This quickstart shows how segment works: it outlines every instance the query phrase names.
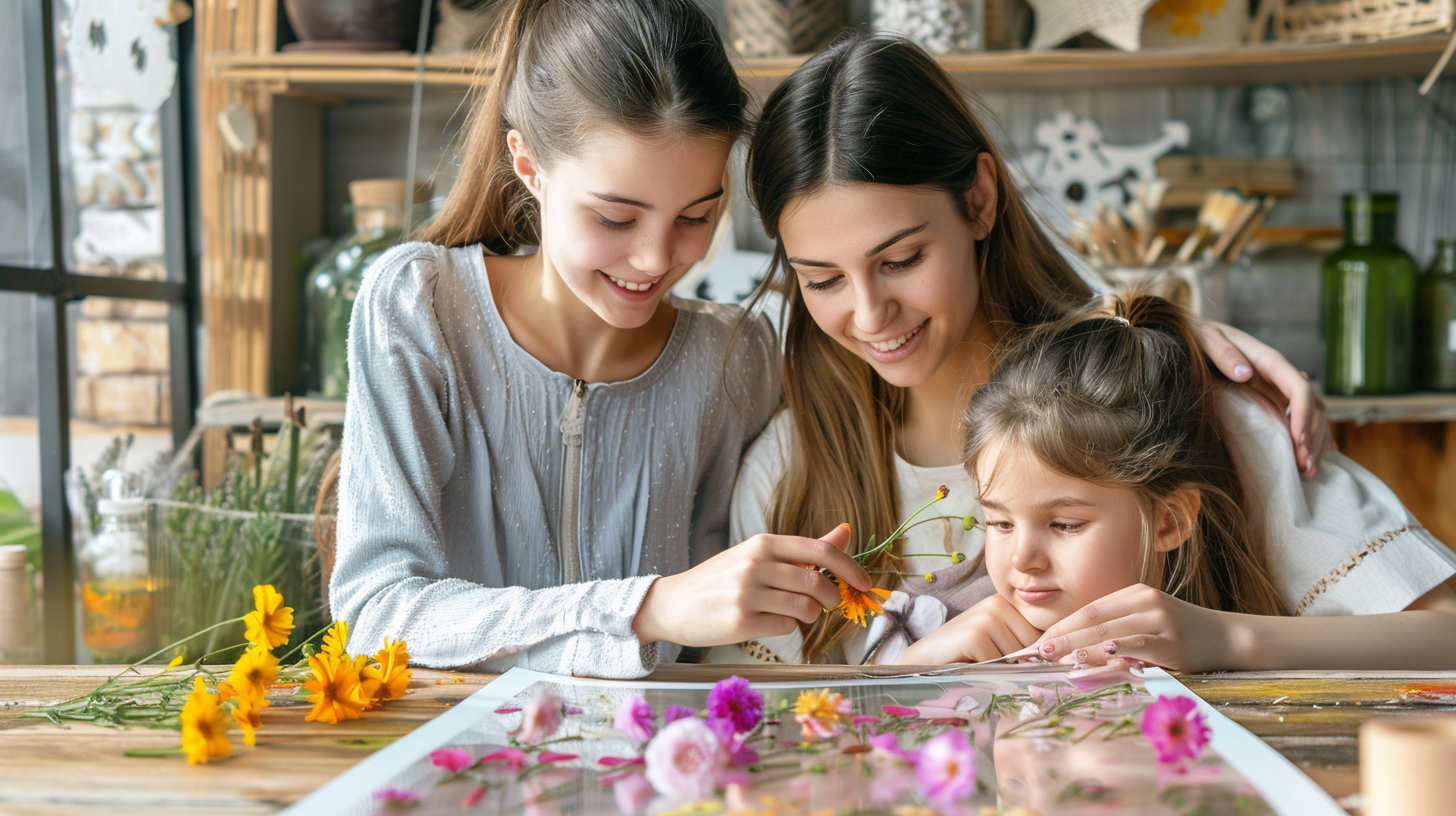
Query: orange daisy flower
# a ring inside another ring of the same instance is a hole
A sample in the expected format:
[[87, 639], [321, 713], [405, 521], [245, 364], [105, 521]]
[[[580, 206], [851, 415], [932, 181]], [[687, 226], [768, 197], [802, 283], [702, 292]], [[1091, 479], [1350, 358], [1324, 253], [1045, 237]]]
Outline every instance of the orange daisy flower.
[[324, 654], [342, 658], [346, 655], [346, 646], [348, 638], [348, 625], [346, 620], [339, 620], [324, 634], [321, 651]]
[[193, 692], [188, 696], [180, 715], [183, 748], [190, 764], [206, 763], [212, 757], [224, 758], [230, 756], [232, 747], [226, 735], [226, 722], [221, 707], [220, 697], [207, 691], [202, 678], [194, 678]]
[[256, 698], [240, 697], [238, 702], [232, 710], [232, 715], [235, 721], [244, 732], [244, 741], [246, 745], [253, 747], [256, 743], [255, 730], [262, 727], [261, 716], [262, 709], [271, 705], [271, 701], [263, 698]]
[[362, 671], [362, 676], [378, 682], [379, 686], [371, 700], [371, 709], [386, 700], [398, 698], [405, 693], [411, 678], [411, 672], [408, 667], [409, 655], [404, 641], [390, 642], [386, 637], [384, 649], [376, 653], [375, 658], [377, 662], [369, 665]]
[[253, 590], [256, 608], [245, 616], [246, 632], [247, 640], [256, 645], [271, 649], [288, 642], [293, 626], [293, 608], [283, 606], [283, 598], [272, 585], [258, 585]]
[[837, 609], [847, 618], [863, 627], [867, 626], [867, 613], [881, 614], [883, 610], [882, 603], [890, 597], [891, 591], [873, 586], [868, 592], [862, 592], [840, 579], [836, 579], [841, 598], [841, 602]]
[[269, 688], [279, 675], [279, 660], [265, 646], [255, 646], [238, 659], [233, 668], [227, 682], [239, 697], [248, 700], [260, 700], [264, 698]]
[[367, 701], [360, 684], [359, 670], [354, 661], [321, 654], [309, 657], [309, 664], [314, 677], [305, 683], [303, 688], [311, 693], [309, 700], [315, 707], [305, 718], [306, 721], [333, 723], [360, 717]]

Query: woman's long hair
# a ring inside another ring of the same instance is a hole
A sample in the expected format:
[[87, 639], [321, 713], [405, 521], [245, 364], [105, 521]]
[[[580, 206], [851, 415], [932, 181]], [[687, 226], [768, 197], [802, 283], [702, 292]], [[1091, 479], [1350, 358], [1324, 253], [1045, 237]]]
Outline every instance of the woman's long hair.
[[[963, 94], [929, 54], [901, 37], [856, 34], [838, 42], [794, 71], [768, 98], [748, 152], [747, 184], [768, 235], [777, 242], [768, 285], [786, 296], [785, 401], [793, 417], [796, 444], [791, 447], [786, 472], [773, 497], [767, 520], [770, 532], [814, 537], [847, 519], [861, 542], [870, 534], [885, 535], [901, 522], [894, 465], [896, 429], [903, 419], [905, 392], [881, 379], [870, 366], [820, 330], [808, 312], [788, 264], [779, 231], [780, 218], [792, 201], [836, 184], [870, 183], [943, 189], [966, 220], [972, 219], [965, 197], [976, 180], [979, 155], [991, 155], [996, 169], [997, 202], [992, 231], [979, 244], [979, 314], [994, 333], [1058, 318], [1087, 301], [1092, 292], [1069, 265], [1017, 192], [1005, 163]], [[848, 635], [848, 620], [824, 615], [806, 633], [804, 656], [816, 661]], [[876, 581], [886, 587], [895, 580], [887, 574]], [[888, 554], [871, 567], [888, 567]]]
[[538, 205], [513, 170], [507, 137], [512, 128], [520, 132], [536, 163], [547, 168], [562, 157], [574, 156], [595, 126], [614, 125], [644, 139], [707, 137], [734, 141], [745, 130], [747, 97], [712, 21], [693, 0], [514, 0], [501, 15], [488, 42], [487, 59], [494, 69], [465, 126], [462, 157], [457, 178], [438, 218], [422, 233], [423, 240], [451, 247], [482, 243], [494, 253], [505, 254], [540, 242]]
[[[1055, 323], [1031, 329], [1009, 351], [990, 380], [976, 391], [967, 412], [967, 468], [975, 472], [977, 460], [993, 447], [1031, 454], [1053, 471], [1104, 486], [1134, 490], [1143, 522], [1143, 581], [1184, 600], [1211, 609], [1263, 615], [1289, 615], [1272, 578], [1266, 556], [1258, 498], [1248, 492], [1228, 450], [1217, 408], [1218, 384], [1203, 355], [1187, 313], [1163, 299], [1137, 290], [1112, 299], [1110, 307], [1093, 306]], [[1201, 500], [1196, 519], [1183, 519], [1192, 533], [1186, 542], [1168, 553], [1153, 552], [1154, 520], [1159, 509], [1183, 512], [1171, 498], [1185, 487], [1199, 490]]]

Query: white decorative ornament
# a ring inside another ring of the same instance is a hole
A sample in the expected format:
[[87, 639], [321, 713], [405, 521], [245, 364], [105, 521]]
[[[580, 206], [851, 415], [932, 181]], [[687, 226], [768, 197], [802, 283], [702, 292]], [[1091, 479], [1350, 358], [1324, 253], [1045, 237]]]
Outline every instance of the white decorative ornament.
[[1156, 178], [1156, 158], [1175, 148], [1188, 146], [1190, 130], [1184, 122], [1168, 121], [1162, 124], [1162, 137], [1140, 145], [1124, 146], [1104, 144], [1102, 129], [1093, 119], [1077, 117], [1073, 112], [1063, 111], [1037, 125], [1033, 139], [1040, 150], [1028, 157], [1023, 164], [1027, 177], [1052, 200], [1043, 200], [1038, 208], [1054, 227], [1065, 232], [1067, 210], [1076, 210], [1084, 221], [1094, 221], [1098, 204], [1102, 204], [1113, 210], [1122, 211], [1134, 200], [1138, 183], [1152, 183]]
[[1036, 27], [1029, 49], [1040, 50], [1054, 48], [1069, 39], [1084, 33], [1092, 33], [1113, 46], [1126, 51], [1139, 51], [1144, 14], [1157, 0], [1026, 0], [1035, 11]]
[[979, 0], [871, 0], [873, 26], [878, 30], [900, 34], [936, 54], [961, 53], [976, 50], [980, 47]]
[[171, 94], [175, 83], [176, 67], [170, 34], [161, 23], [173, 16], [168, 0], [76, 0], [66, 35], [68, 56], [79, 98], [83, 94], [94, 103], [103, 98], [110, 104], [132, 106], [144, 111], [153, 111], [159, 108]]

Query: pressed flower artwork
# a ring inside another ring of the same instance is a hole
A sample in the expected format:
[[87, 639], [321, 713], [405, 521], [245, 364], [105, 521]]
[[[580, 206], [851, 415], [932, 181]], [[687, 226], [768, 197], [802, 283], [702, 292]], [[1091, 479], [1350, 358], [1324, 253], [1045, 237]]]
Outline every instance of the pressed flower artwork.
[[693, 687], [649, 683], [603, 684], [567, 678], [536, 680], [510, 698], [491, 698], [485, 712], [449, 730], [465, 736], [397, 766], [397, 776], [377, 778], [375, 812], [386, 812], [401, 791], [416, 794], [409, 807], [416, 813], [621, 814], [625, 816], [692, 816], [764, 814], [779, 816], [975, 816], [985, 813], [1061, 816], [1124, 813], [1188, 816], [1224, 813], [1253, 816], [1274, 813], [1231, 765], [1208, 747], [1206, 725], [1178, 698], [1153, 698], [1133, 672], [1076, 673], [1062, 666], [999, 667], [963, 676], [850, 682], [836, 686], [759, 685], [737, 676]]

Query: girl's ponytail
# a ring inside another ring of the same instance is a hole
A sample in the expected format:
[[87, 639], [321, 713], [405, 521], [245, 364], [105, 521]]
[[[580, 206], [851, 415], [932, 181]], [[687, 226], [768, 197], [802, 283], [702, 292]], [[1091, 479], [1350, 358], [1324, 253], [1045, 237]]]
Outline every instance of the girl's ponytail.
[[552, 0], [513, 0], [509, 9], [499, 16], [487, 41], [484, 61], [477, 71], [488, 76], [470, 94], [480, 102], [473, 105], [465, 127], [466, 136], [458, 177], [439, 215], [422, 233], [421, 240], [453, 247], [483, 242], [492, 253], [509, 254], [522, 246], [537, 243], [540, 231], [535, 201], [513, 170], [506, 138], [511, 127], [506, 112], [524, 44], [542, 10]]

